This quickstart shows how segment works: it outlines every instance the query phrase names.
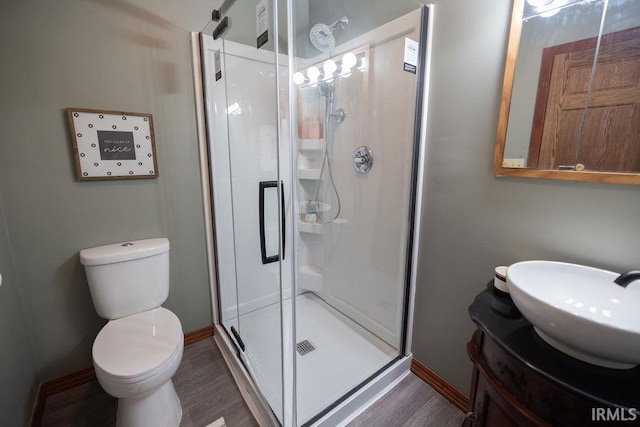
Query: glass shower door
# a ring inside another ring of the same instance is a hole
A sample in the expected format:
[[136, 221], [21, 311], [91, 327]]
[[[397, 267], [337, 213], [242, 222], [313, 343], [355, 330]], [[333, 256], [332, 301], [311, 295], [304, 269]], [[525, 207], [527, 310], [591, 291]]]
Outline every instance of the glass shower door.
[[269, 19], [265, 19], [266, 43], [256, 33], [256, 23], [270, 13], [269, 3], [262, 2], [236, 2], [218, 25], [227, 26], [215, 41], [209, 34], [217, 34], [213, 24], [202, 35], [204, 57], [206, 101], [208, 110], [217, 258], [220, 314], [221, 321], [234, 343], [242, 361], [278, 419], [283, 420], [281, 305], [283, 289], [281, 278], [281, 263], [287, 259], [283, 216], [288, 204], [285, 193], [289, 184], [279, 167], [277, 73], [286, 73], [286, 69], [278, 69], [273, 50], [273, 33]]

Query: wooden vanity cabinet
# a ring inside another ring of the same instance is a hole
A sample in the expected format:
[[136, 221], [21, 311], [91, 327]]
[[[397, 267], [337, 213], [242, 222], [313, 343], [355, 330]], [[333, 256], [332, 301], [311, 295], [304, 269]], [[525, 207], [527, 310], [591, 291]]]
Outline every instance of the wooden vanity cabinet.
[[468, 353], [474, 365], [471, 389], [469, 413], [463, 425], [468, 427], [537, 426], [563, 426], [572, 427], [598, 424], [592, 422], [591, 416], [592, 408], [598, 405], [545, 378], [523, 363], [513, 357], [493, 342], [482, 330], [477, 329], [467, 347]]
[[467, 346], [468, 354], [473, 364], [473, 374], [471, 387], [469, 412], [464, 424], [468, 427], [504, 427], [551, 426], [555, 427], [640, 426], [640, 366], [624, 370], [606, 368], [586, 363], [571, 357], [553, 348], [538, 336], [533, 327], [520, 313], [509, 296], [494, 289], [492, 281], [487, 284], [487, 289], [479, 293], [469, 307], [469, 316], [478, 327]]

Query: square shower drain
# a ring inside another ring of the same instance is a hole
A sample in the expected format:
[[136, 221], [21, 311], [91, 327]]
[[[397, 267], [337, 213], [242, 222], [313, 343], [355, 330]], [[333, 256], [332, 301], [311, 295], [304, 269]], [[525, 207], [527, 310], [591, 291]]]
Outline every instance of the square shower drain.
[[302, 341], [301, 341], [296, 344], [298, 353], [302, 356], [303, 356], [312, 351], [316, 349], [315, 348], [313, 344], [308, 340], [304, 340]]

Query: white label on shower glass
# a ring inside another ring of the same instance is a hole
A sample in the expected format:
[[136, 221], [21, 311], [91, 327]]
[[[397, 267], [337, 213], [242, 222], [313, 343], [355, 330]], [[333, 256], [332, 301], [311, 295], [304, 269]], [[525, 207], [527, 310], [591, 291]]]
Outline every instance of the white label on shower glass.
[[419, 42], [415, 41], [405, 37], [404, 62], [404, 70], [408, 72], [416, 74], [417, 67], [418, 63], [418, 50]]
[[267, 43], [268, 39], [268, 12], [266, 0], [261, 0], [257, 3], [256, 10], [256, 19], [257, 41], [257, 47], [258, 49], [262, 46]]

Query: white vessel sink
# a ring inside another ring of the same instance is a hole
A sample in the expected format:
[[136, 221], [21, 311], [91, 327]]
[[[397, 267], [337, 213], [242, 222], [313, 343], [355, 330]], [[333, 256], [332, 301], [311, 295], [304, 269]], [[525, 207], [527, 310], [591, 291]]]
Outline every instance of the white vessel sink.
[[625, 288], [613, 282], [619, 275], [613, 272], [574, 264], [546, 261], [526, 261], [510, 265], [507, 271], [507, 283], [512, 299], [525, 318], [532, 323], [537, 334], [550, 345], [568, 355], [589, 363], [609, 368], [628, 369], [640, 364], [640, 282], [630, 284]]

